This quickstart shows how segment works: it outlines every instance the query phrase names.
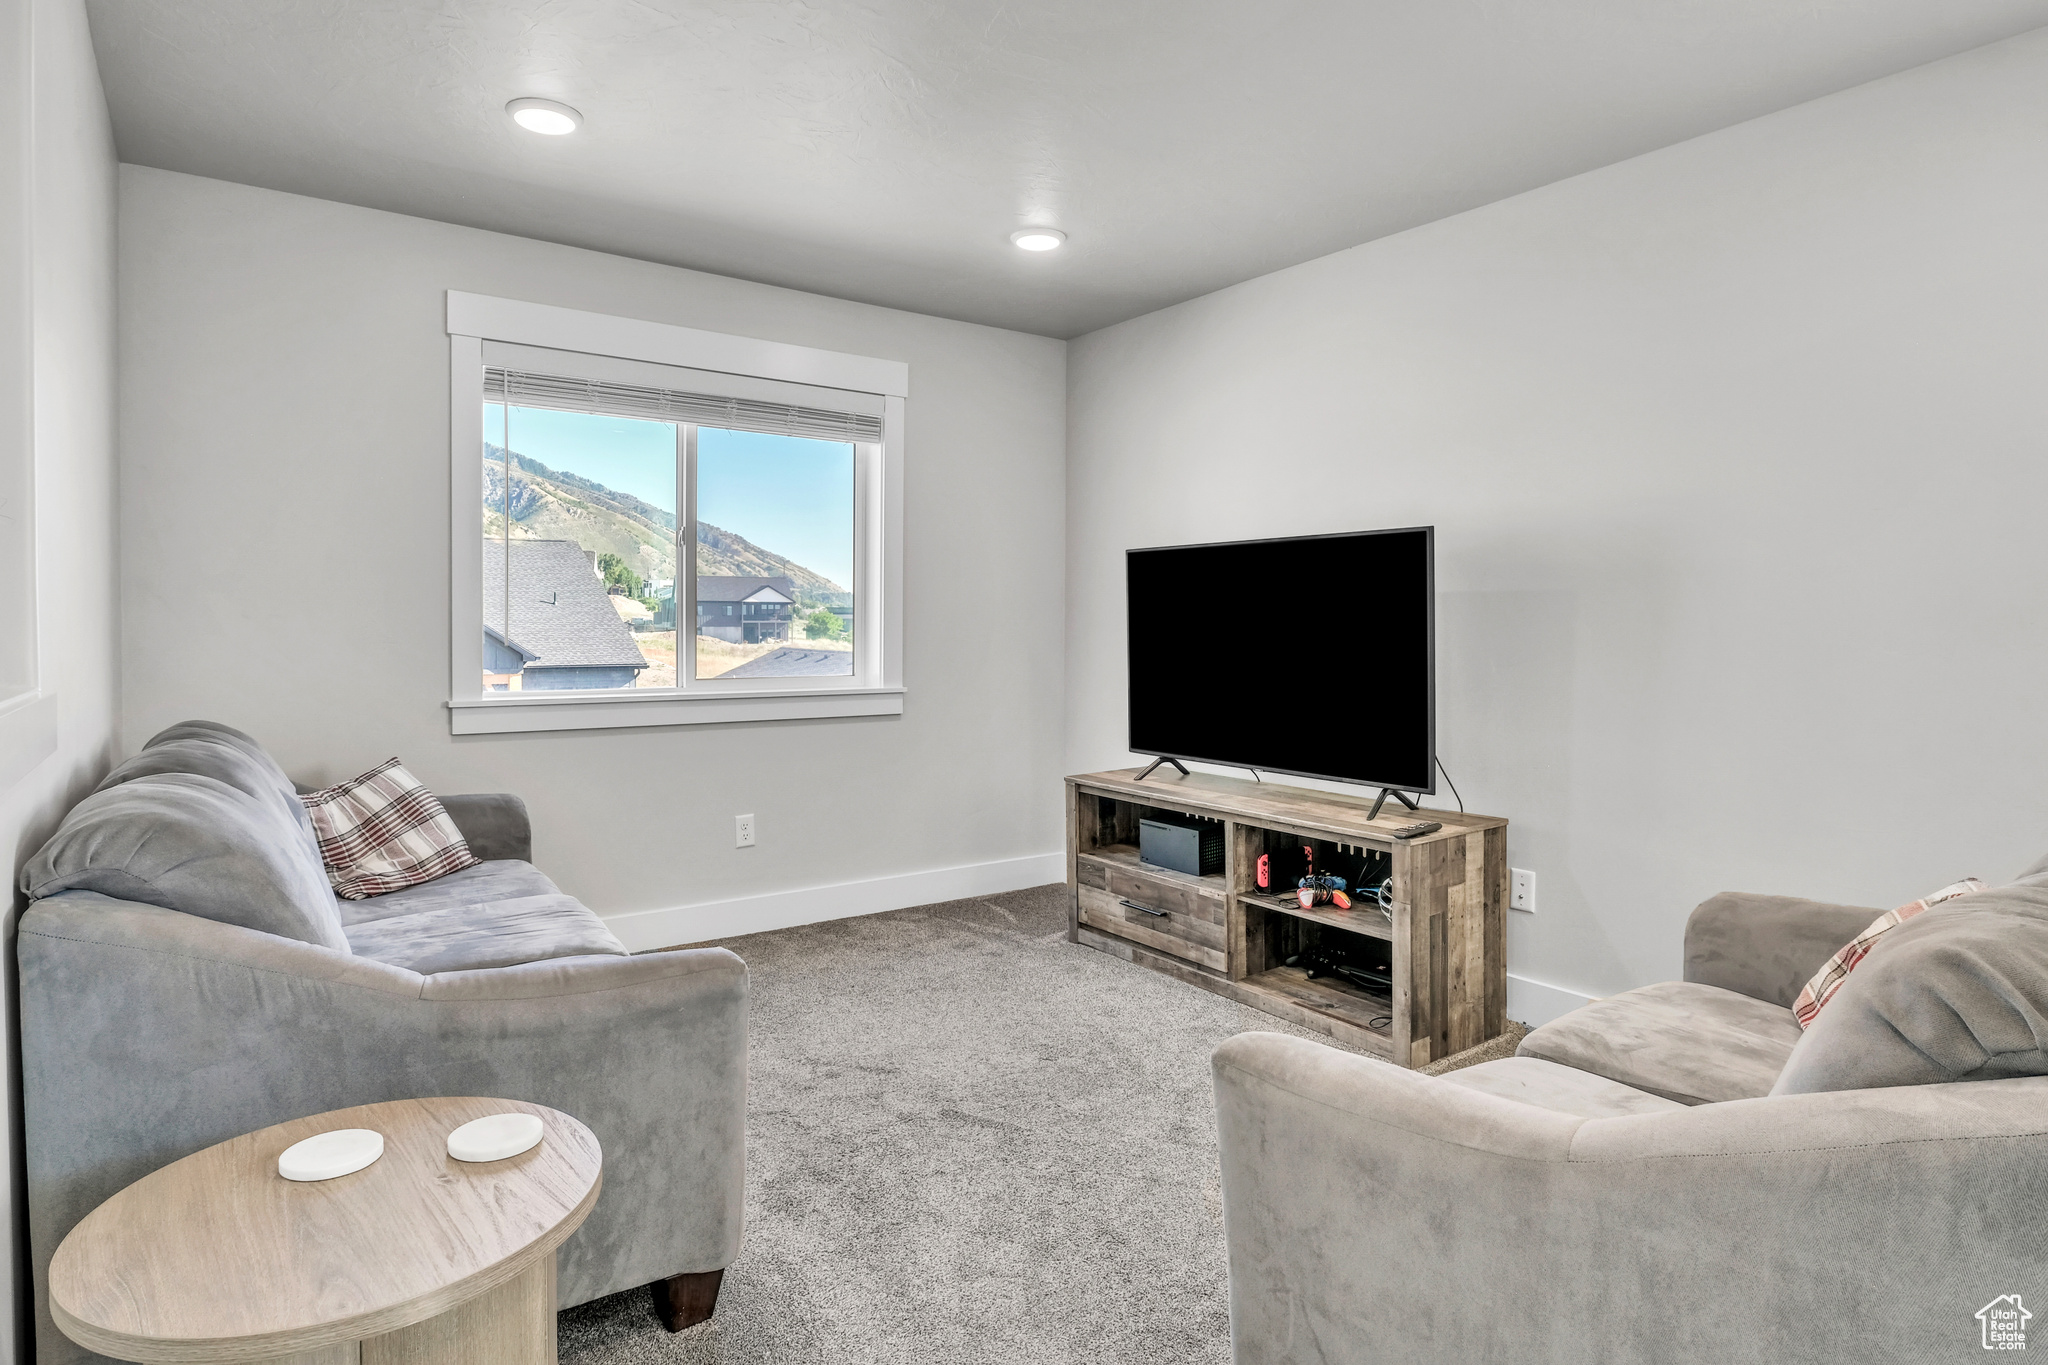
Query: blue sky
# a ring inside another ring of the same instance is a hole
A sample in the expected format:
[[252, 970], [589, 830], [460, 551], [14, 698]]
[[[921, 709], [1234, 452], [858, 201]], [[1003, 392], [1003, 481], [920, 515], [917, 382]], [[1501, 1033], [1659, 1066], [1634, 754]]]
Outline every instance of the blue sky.
[[[853, 447], [848, 444], [700, 427], [698, 439], [698, 518], [737, 534], [849, 589], [853, 583]], [[670, 423], [519, 407], [511, 410], [512, 449], [552, 467], [577, 474], [673, 513], [677, 509], [675, 427]], [[485, 405], [486, 441], [504, 444], [505, 411], [501, 405]]]
[[[677, 511], [675, 424], [560, 411], [514, 407], [511, 412], [512, 449], [559, 470], [568, 470], [618, 491], [629, 493], [669, 513]], [[486, 405], [486, 441], [504, 445], [504, 407]]]
[[699, 427], [697, 461], [697, 511], [699, 519], [738, 534], [821, 575], [848, 590], [853, 586], [853, 446], [849, 444]]

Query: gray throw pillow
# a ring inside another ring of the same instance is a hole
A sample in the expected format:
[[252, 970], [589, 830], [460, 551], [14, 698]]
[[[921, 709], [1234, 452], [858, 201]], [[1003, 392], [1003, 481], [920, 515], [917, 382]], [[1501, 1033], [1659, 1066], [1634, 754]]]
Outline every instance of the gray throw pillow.
[[21, 886], [32, 899], [70, 890], [91, 890], [348, 953], [335, 899], [316, 854], [309, 867], [302, 832], [271, 802], [210, 776], [180, 772], [141, 775], [89, 796], [68, 815], [57, 832], [23, 868]]
[[2048, 885], [2037, 882], [1998, 887], [1936, 906], [1887, 933], [1852, 972], [1797, 1045], [1770, 1093], [1793, 1094], [2048, 1074]]

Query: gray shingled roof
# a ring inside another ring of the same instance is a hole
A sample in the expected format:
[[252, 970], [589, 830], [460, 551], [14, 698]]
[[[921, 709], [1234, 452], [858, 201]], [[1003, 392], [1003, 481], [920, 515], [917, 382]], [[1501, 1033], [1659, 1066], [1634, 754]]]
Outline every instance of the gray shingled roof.
[[505, 548], [500, 541], [486, 541], [484, 556], [484, 620], [507, 636], [513, 645], [538, 656], [529, 667], [645, 667], [646, 661], [580, 546], [566, 540], [511, 540], [511, 610], [508, 630], [505, 621]]
[[696, 601], [701, 602], [741, 602], [764, 587], [773, 589], [794, 602], [797, 597], [793, 579], [787, 576], [759, 577], [714, 575], [700, 575], [697, 581]]
[[784, 647], [719, 675], [724, 678], [816, 676], [850, 676], [852, 672], [852, 655], [850, 651]]

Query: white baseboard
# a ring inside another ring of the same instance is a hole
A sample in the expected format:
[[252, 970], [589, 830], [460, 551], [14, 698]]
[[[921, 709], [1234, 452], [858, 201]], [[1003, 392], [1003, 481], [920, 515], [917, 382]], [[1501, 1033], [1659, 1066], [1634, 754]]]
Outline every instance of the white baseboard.
[[1510, 973], [1507, 979], [1507, 1014], [1510, 1019], [1533, 1026], [1545, 1024], [1586, 1004], [1597, 998], [1568, 989], [1539, 982]]
[[[737, 898], [604, 916], [607, 925], [632, 952], [690, 944], [976, 896], [996, 894], [1063, 881], [1065, 874], [1064, 853], [1050, 853]], [[1510, 973], [1508, 977], [1507, 1015], [1512, 1019], [1538, 1027], [1597, 998]]]
[[696, 904], [604, 916], [607, 925], [632, 952], [689, 944], [975, 896], [991, 895], [1065, 880], [1065, 853], [1051, 853]]

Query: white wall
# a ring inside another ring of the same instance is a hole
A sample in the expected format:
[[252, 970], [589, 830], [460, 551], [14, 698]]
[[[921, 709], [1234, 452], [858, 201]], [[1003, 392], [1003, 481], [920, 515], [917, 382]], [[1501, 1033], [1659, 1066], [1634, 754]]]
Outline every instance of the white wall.
[[[1078, 338], [1069, 349], [1068, 768], [1125, 763], [1121, 555], [1130, 546], [1430, 523], [1438, 527], [1440, 752], [1472, 809], [1511, 817], [1511, 862], [1539, 873], [1539, 915], [1511, 915], [1510, 971], [1595, 995], [1678, 975], [1685, 915], [1720, 888], [1801, 894], [1889, 907], [1968, 874], [2005, 879], [2048, 848], [2048, 534], [2047, 382], [2048, 30], [1975, 51]], [[1170, 643], [1204, 671], [1311, 659], [1314, 642], [1196, 634]]]
[[[27, 207], [31, 293], [28, 374], [19, 355], [7, 356], [6, 388], [26, 380], [33, 399], [34, 527], [39, 594], [41, 691], [55, 699], [57, 733], [54, 751], [10, 783], [0, 783], [0, 848], [7, 852], [6, 970], [0, 973], [0, 1027], [6, 1034], [5, 1147], [9, 1178], [0, 1189], [0, 1217], [10, 1231], [0, 1289], [0, 1309], [15, 1325], [0, 1335], [0, 1363], [28, 1359], [25, 1230], [16, 1213], [21, 1206], [19, 1085], [12, 943], [20, 906], [13, 875], [110, 763], [115, 738], [116, 640], [114, 508], [115, 222], [116, 170], [111, 132], [80, 0], [33, 0], [28, 56], [0, 41], [0, 90], [30, 92], [32, 171], [27, 195], [17, 183], [0, 190], [0, 215]], [[0, 136], [15, 136], [21, 114], [11, 99], [0, 110]]]
[[[300, 779], [339, 781], [395, 754], [438, 791], [516, 791], [534, 812], [537, 864], [607, 917], [968, 866], [972, 871], [620, 923], [633, 947], [668, 943], [1059, 877], [1060, 805], [1064, 343], [206, 179], [124, 166], [121, 235], [124, 745], [132, 750], [162, 725], [193, 716], [251, 731]], [[450, 738], [447, 719], [448, 395], [442, 296], [452, 288], [908, 361], [905, 713], [899, 718]], [[760, 845], [733, 849], [733, 815], [757, 814]]]

